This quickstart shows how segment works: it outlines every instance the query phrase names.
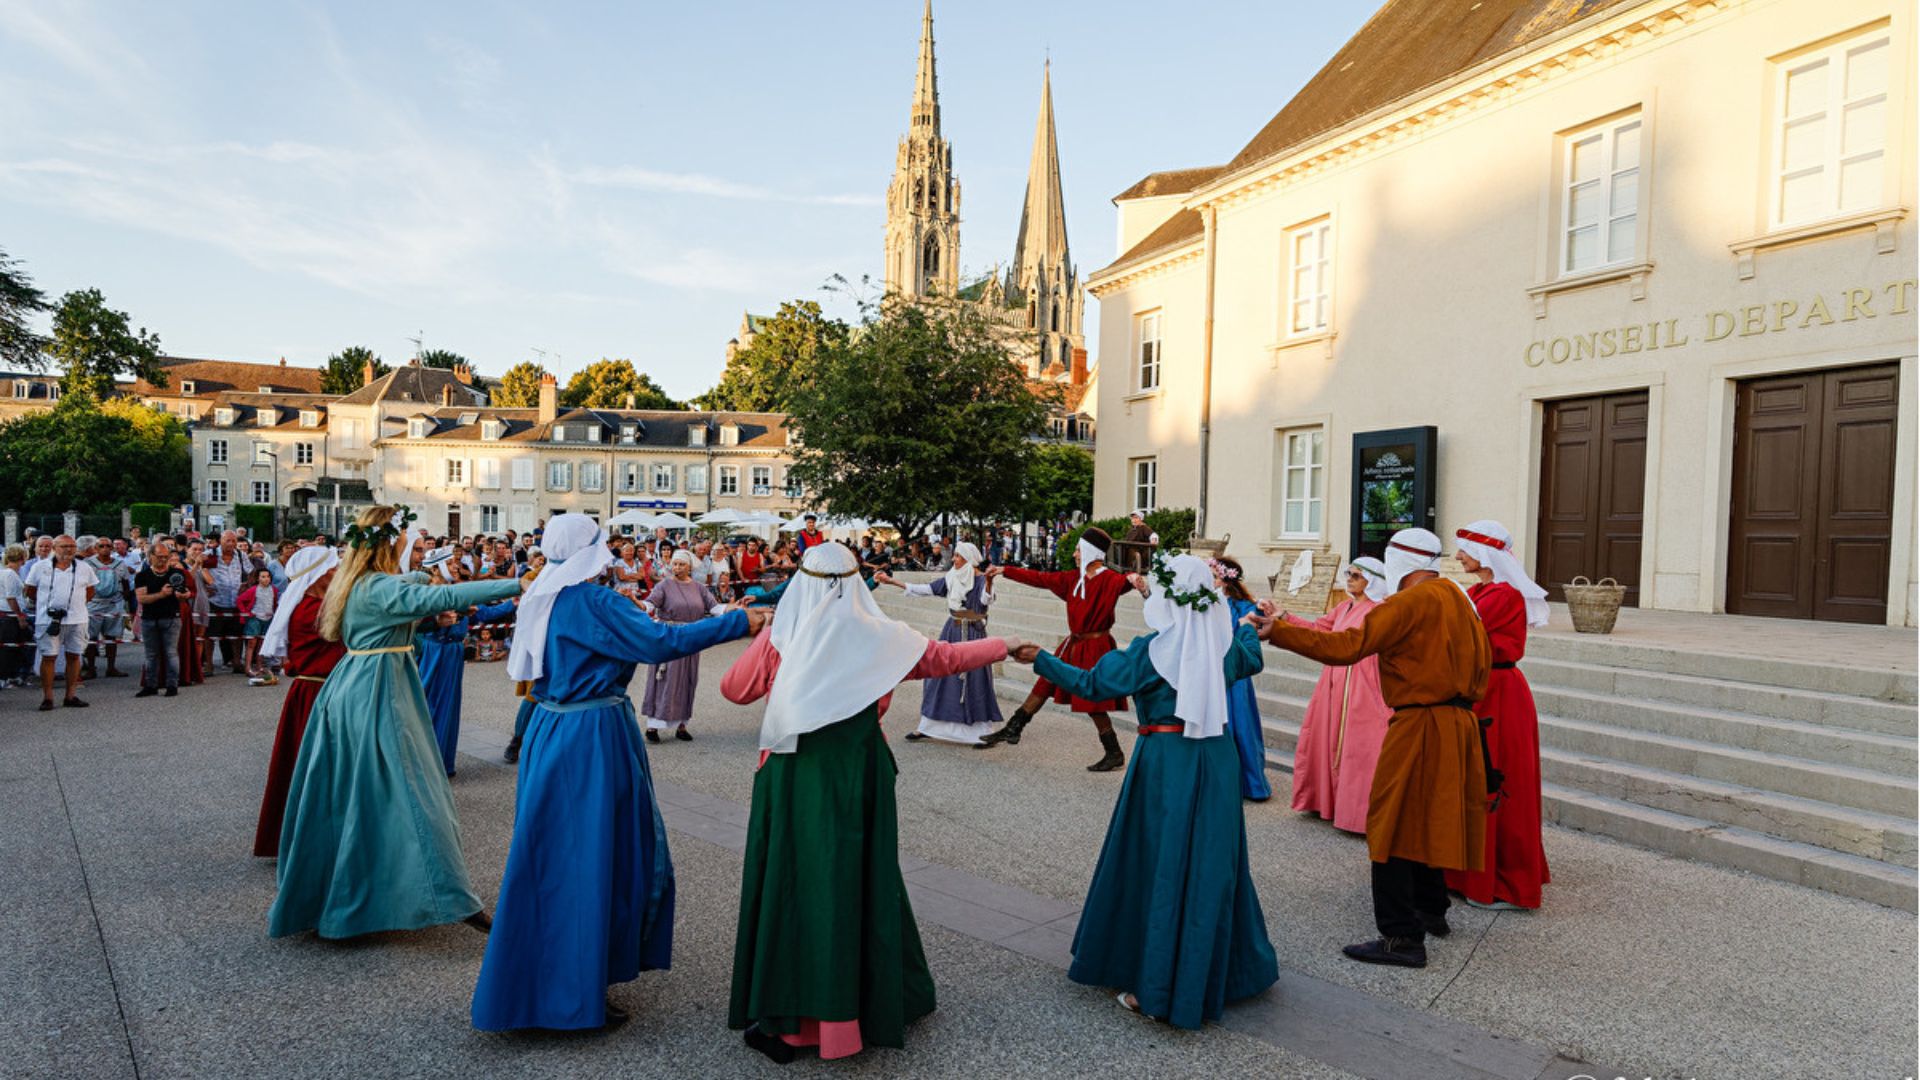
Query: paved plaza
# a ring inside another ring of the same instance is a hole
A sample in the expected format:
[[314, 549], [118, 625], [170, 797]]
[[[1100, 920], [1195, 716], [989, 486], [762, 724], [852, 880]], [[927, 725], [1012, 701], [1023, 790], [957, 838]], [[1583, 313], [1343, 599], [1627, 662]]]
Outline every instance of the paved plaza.
[[[1184, 1033], [1126, 1014], [1103, 992], [1065, 979], [1066, 948], [1120, 779], [1083, 771], [1099, 749], [1085, 723], [1049, 709], [1019, 745], [986, 752], [897, 740], [918, 710], [912, 683], [896, 694], [887, 724], [900, 763], [901, 853], [940, 997], [938, 1011], [909, 1030], [908, 1046], [829, 1065], [803, 1058], [784, 1074], [848, 1076], [1727, 1077], [1912, 1075], [1915, 1065], [1915, 922], [1907, 913], [1551, 828], [1545, 840], [1554, 875], [1541, 912], [1496, 914], [1455, 907], [1452, 938], [1430, 946], [1431, 967], [1415, 972], [1363, 967], [1339, 958], [1338, 946], [1371, 934], [1364, 842], [1288, 811], [1284, 775], [1272, 803], [1246, 807], [1253, 869], [1284, 977], [1266, 996], [1230, 1009], [1225, 1025]], [[463, 925], [345, 942], [265, 937], [273, 864], [247, 854], [282, 691], [224, 675], [169, 699], [134, 701], [126, 680], [90, 685], [91, 710], [37, 713], [34, 692], [0, 692], [0, 911], [0, 1075], [28, 1077], [423, 1076], [773, 1076], [783, 1071], [745, 1048], [725, 1023], [741, 846], [760, 709], [730, 706], [714, 690], [738, 643], [708, 655], [694, 741], [649, 748], [672, 839], [680, 891], [673, 966], [612, 991], [635, 1019], [611, 1034], [483, 1035], [466, 1018], [484, 942]], [[502, 665], [470, 665], [456, 800], [474, 886], [491, 908], [510, 836], [515, 770], [498, 762], [514, 708]]]

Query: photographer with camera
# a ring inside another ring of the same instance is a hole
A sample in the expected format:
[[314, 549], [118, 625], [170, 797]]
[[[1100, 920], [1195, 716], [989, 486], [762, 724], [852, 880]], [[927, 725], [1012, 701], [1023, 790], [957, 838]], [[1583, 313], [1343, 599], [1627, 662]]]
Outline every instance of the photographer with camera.
[[159, 543], [154, 546], [147, 564], [134, 576], [136, 596], [141, 606], [141, 637], [145, 652], [145, 664], [137, 697], [155, 696], [164, 682], [165, 696], [176, 697], [180, 672], [179, 638], [181, 625], [180, 596], [186, 593], [188, 584], [185, 571], [175, 563], [171, 544]]
[[40, 711], [51, 711], [56, 660], [64, 653], [66, 679], [65, 708], [87, 708], [87, 703], [78, 697], [81, 674], [81, 658], [87, 647], [88, 605], [94, 598], [96, 573], [75, 560], [76, 543], [73, 537], [64, 534], [54, 539], [52, 556], [34, 564], [25, 582], [25, 598], [35, 608], [37, 649], [40, 662], [43, 697]]

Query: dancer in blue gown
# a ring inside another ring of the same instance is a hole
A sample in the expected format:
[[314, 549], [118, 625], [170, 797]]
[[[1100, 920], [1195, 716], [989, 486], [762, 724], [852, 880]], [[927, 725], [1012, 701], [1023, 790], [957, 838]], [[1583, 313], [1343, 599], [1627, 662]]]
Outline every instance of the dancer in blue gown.
[[492, 622], [513, 612], [512, 600], [477, 608], [470, 616], [462, 617], [456, 612], [445, 612], [431, 618], [416, 637], [420, 675], [436, 739], [444, 761], [447, 777], [453, 777], [462, 715], [462, 694], [466, 641], [471, 625]]
[[1084, 984], [1117, 988], [1122, 1006], [1185, 1029], [1220, 1019], [1228, 1002], [1258, 994], [1278, 980], [1277, 963], [1250, 872], [1240, 790], [1240, 765], [1228, 725], [1227, 685], [1262, 671], [1262, 652], [1256, 629], [1232, 621], [1207, 561], [1184, 554], [1156, 566], [1154, 585], [1142, 612], [1152, 632], [1135, 638], [1127, 649], [1103, 655], [1090, 672], [1070, 665], [1043, 651], [1033, 658], [1035, 672], [1075, 697], [1092, 700], [1132, 697], [1139, 720], [1139, 734], [1073, 941], [1069, 978]]
[[473, 1025], [483, 1030], [600, 1028], [627, 1017], [607, 999], [608, 986], [669, 965], [675, 897], [673, 871], [642, 738], [626, 688], [638, 664], [665, 662], [758, 630], [767, 616], [738, 610], [683, 626], [655, 622], [626, 596], [594, 583], [612, 558], [598, 523], [583, 515], [565, 514], [548, 521], [542, 544], [551, 562], [521, 600], [508, 674], [533, 681], [534, 707], [522, 750], [513, 835], [471, 1013]]
[[[1228, 689], [1229, 727], [1241, 764], [1241, 790], [1244, 798], [1257, 802], [1267, 801], [1273, 793], [1267, 776], [1263, 729], [1253, 679], [1247, 678], [1233, 682]], [[1235, 559], [1223, 557], [1211, 561], [1216, 584], [1228, 601], [1230, 614], [1235, 624], [1259, 609], [1245, 585], [1244, 569]]]

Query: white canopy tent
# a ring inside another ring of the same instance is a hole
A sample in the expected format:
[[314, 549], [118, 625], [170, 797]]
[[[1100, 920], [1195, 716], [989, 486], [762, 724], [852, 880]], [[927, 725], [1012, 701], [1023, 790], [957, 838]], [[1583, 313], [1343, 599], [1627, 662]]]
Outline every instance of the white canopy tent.
[[665, 529], [689, 529], [695, 527], [695, 522], [676, 513], [669, 512], [654, 517], [649, 523], [650, 527]]
[[728, 524], [743, 524], [750, 515], [743, 514], [739, 511], [729, 508], [721, 508], [701, 515], [694, 520], [701, 525]]
[[607, 522], [608, 527], [619, 526], [629, 526], [637, 529], [641, 529], [654, 527], [656, 520], [654, 515], [638, 509], [630, 509], [620, 513]]

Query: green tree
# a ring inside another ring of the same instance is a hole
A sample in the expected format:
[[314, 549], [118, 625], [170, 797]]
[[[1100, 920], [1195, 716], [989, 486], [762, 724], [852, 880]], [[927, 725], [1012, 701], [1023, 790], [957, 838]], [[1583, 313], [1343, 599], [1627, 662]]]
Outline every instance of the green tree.
[[370, 381], [366, 375], [367, 364], [371, 363], [375, 380], [392, 370], [370, 349], [363, 346], [350, 346], [329, 357], [323, 370], [322, 393], [343, 395], [352, 393]]
[[522, 361], [509, 368], [491, 391], [490, 400], [493, 405], [514, 408], [532, 408], [538, 405], [539, 388], [542, 378], [548, 373], [543, 366], [533, 361]]
[[0, 364], [13, 369], [38, 370], [43, 366], [46, 341], [27, 324], [32, 317], [48, 310], [49, 306], [43, 293], [36, 287], [17, 261], [7, 256], [4, 249], [0, 249]]
[[632, 407], [642, 409], [681, 409], [684, 405], [673, 400], [648, 376], [637, 371], [629, 359], [602, 359], [591, 364], [573, 376], [559, 395], [560, 404], [570, 407], [609, 408], [625, 408], [630, 394], [634, 400]]
[[805, 382], [822, 350], [844, 347], [848, 329], [846, 324], [824, 317], [820, 304], [802, 300], [783, 303], [775, 316], [762, 322], [749, 343], [737, 350], [726, 366], [720, 383], [693, 401], [701, 409], [766, 412], [787, 412], [794, 389]]
[[1093, 498], [1094, 464], [1093, 455], [1080, 447], [1056, 443], [1044, 443], [1035, 447], [1026, 472], [1022, 518], [1030, 521], [1053, 522], [1077, 513], [1091, 514]]
[[190, 440], [179, 418], [127, 399], [98, 400], [89, 392], [65, 396], [53, 410], [30, 412], [0, 426], [0, 505], [47, 511], [75, 509], [88, 513], [111, 512], [142, 501], [186, 502], [191, 496]]
[[127, 313], [109, 309], [99, 289], [87, 289], [67, 293], [55, 308], [49, 352], [66, 371], [62, 386], [63, 394], [89, 394], [98, 399], [110, 395], [116, 376], [142, 377], [156, 386], [165, 386], [168, 378], [160, 365], [160, 342], [158, 336], [130, 325]]
[[472, 366], [465, 356], [451, 350], [439, 349], [426, 349], [419, 354], [420, 363], [426, 367], [450, 370], [461, 364]]
[[1005, 327], [971, 306], [892, 299], [854, 333], [840, 335], [817, 355], [808, 381], [793, 390], [788, 423], [796, 441], [794, 473], [827, 511], [888, 521], [907, 535], [919, 535], [936, 516], [949, 512], [978, 523], [1018, 514], [1030, 460], [1048, 412], [1046, 396], [1036, 393], [1010, 355]]

